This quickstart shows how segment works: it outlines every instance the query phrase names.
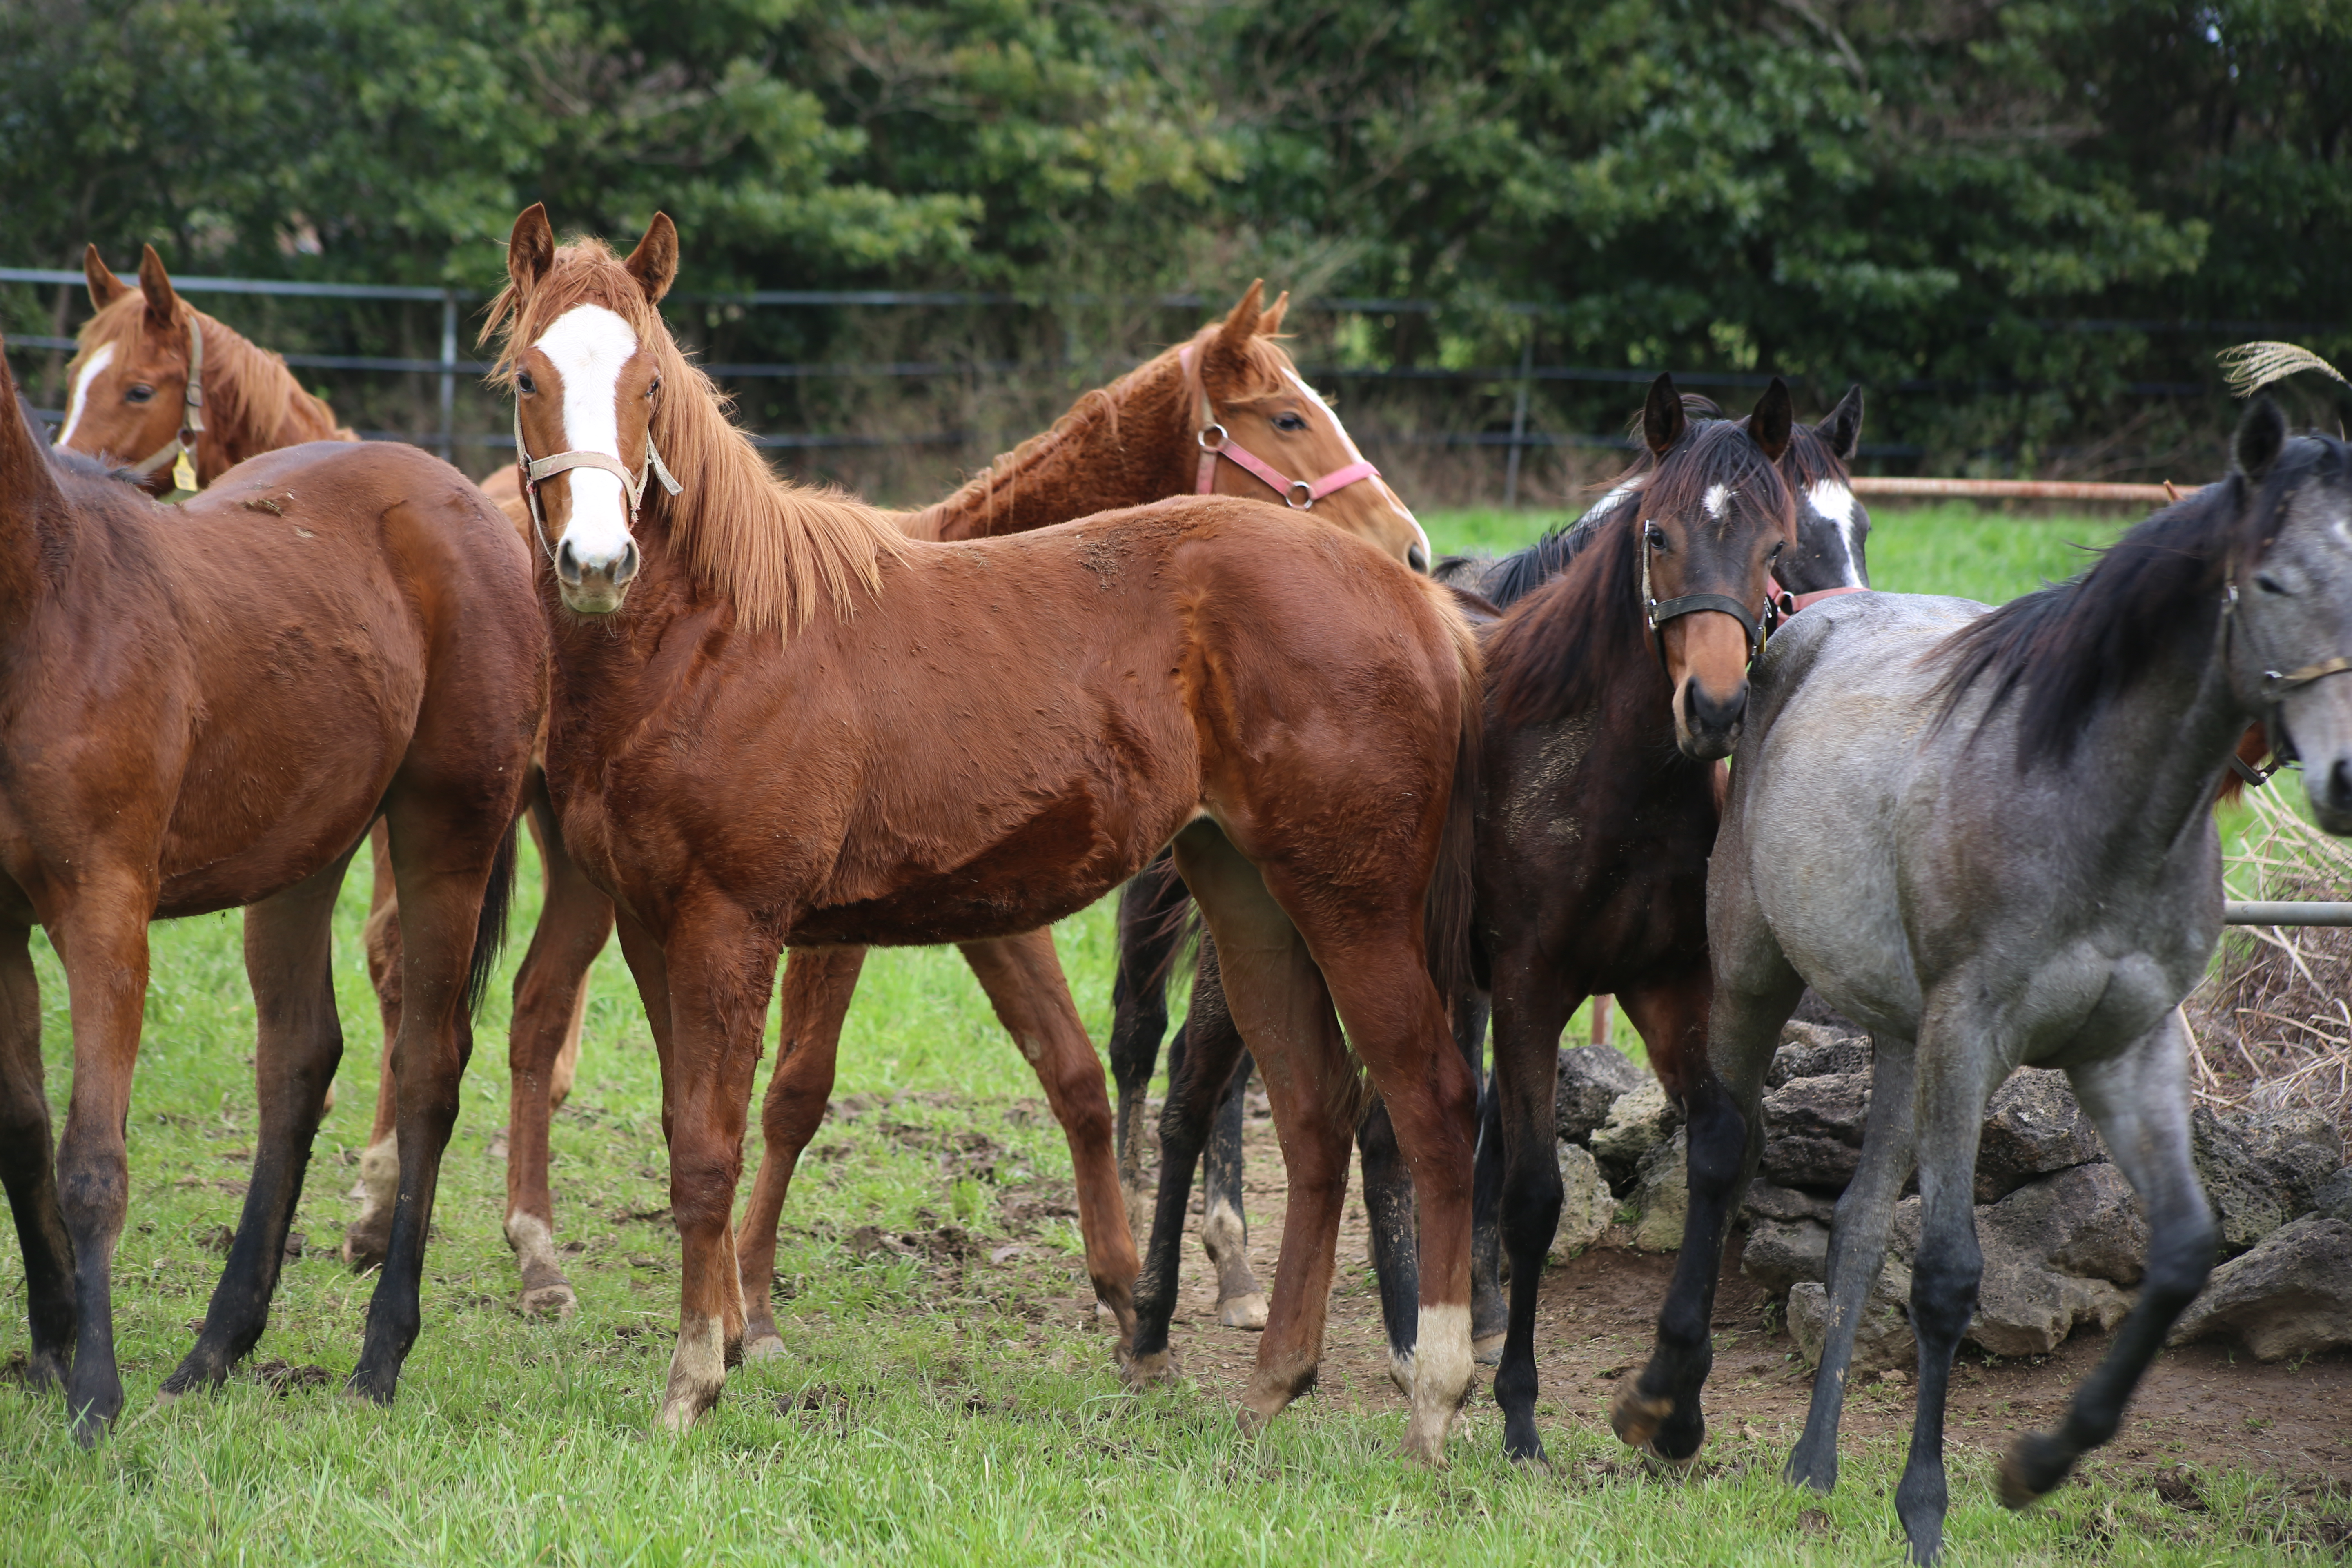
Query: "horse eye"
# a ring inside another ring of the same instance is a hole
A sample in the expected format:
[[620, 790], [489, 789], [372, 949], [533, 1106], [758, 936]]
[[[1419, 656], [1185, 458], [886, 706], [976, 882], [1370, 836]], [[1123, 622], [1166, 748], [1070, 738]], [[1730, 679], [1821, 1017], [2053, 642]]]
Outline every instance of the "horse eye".
[[130, 386], [124, 394], [125, 401], [133, 404], [143, 404], [151, 401], [154, 395], [154, 387], [142, 384]]
[[2288, 591], [2276, 579], [2266, 574], [2257, 574], [2255, 580], [2256, 585], [2263, 592], [2273, 595], [2284, 595]]
[[1286, 411], [1276, 416], [1272, 422], [1276, 429], [1286, 432], [1297, 432], [1307, 429], [1307, 423], [1303, 417], [1295, 413]]
[[1669, 542], [1664, 531], [1654, 522], [1645, 526], [1644, 541], [1651, 549], [1663, 551], [1668, 548]]
[[534, 379], [528, 372], [519, 372], [516, 378], [516, 385], [519, 392], [526, 395], [535, 395], [537, 389]]

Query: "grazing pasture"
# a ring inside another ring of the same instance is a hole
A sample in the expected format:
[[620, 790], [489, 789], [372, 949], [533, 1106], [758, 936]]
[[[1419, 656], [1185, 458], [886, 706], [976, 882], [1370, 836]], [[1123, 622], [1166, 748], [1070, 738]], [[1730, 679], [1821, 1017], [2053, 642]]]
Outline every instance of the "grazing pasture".
[[[1086, 1281], [1064, 1140], [953, 951], [876, 952], [843, 1037], [835, 1111], [811, 1144], [777, 1260], [786, 1356], [738, 1370], [712, 1416], [681, 1439], [655, 1428], [655, 1403], [674, 1333], [679, 1247], [667, 1218], [657, 1070], [632, 984], [613, 952], [594, 971], [578, 1089], [554, 1121], [554, 1170], [581, 1310], [562, 1323], [524, 1321], [500, 1222], [507, 962], [480, 1026], [425, 1265], [423, 1331], [390, 1411], [341, 1398], [373, 1286], [334, 1259], [372, 1106], [374, 1007], [359, 947], [368, 879], [355, 866], [336, 916], [336, 980], [347, 1051], [294, 1227], [302, 1237], [254, 1363], [222, 1392], [151, 1409], [212, 1289], [255, 1142], [252, 1011], [232, 914], [159, 925], [131, 1127], [131, 1210], [116, 1269], [119, 1351], [131, 1400], [117, 1433], [89, 1454], [75, 1447], [56, 1401], [0, 1389], [0, 1562], [667, 1562], [785, 1559], [1271, 1561], [1895, 1562], [1901, 1546], [1886, 1501], [1899, 1452], [1885, 1436], [1849, 1442], [1844, 1488], [1821, 1500], [1778, 1479], [1802, 1411], [1804, 1379], [1791, 1379], [1769, 1415], [1723, 1422], [1689, 1479], [1650, 1477], [1606, 1429], [1607, 1384], [1548, 1376], [1543, 1415], [1555, 1472], [1507, 1465], [1492, 1403], [1475, 1395], [1441, 1474], [1399, 1460], [1404, 1402], [1349, 1365], [1259, 1440], [1236, 1435], [1226, 1399], [1193, 1384], [1137, 1396], [1121, 1388]], [[2000, 1510], [1988, 1474], [2002, 1432], [1996, 1405], [1985, 1427], [1956, 1432], [1950, 1562], [2333, 1562], [2352, 1537], [2352, 1497], [2263, 1469], [2263, 1416], [2092, 1461], [2083, 1477], [2025, 1515]], [[2063, 541], [2111, 539], [2120, 521], [2023, 521], [1953, 509], [1875, 512], [1871, 570], [1882, 586], [2002, 598], [2074, 568]], [[1061, 957], [1092, 1036], [1107, 1035], [1113, 948], [1108, 900], [1058, 927]], [[1194, 1313], [1178, 1342], [1204, 1384], [1234, 1387], [1255, 1342]], [[50, 1100], [61, 1115], [70, 1071], [62, 971], [37, 934]], [[1521, 513], [1429, 518], [1439, 550], [1517, 545], [1550, 520]], [[1344, 1245], [1334, 1325], [1379, 1333], [1358, 1227]], [[24, 1273], [12, 1236], [0, 1245], [0, 1359], [24, 1349]], [[2282, 1401], [2309, 1378], [2340, 1388], [2340, 1367], [2266, 1368]], [[524, 868], [515, 930], [536, 917], [538, 877]], [[1205, 1263], [1187, 1242], [1187, 1291], [1205, 1283]], [[1271, 1147], [1251, 1149], [1273, 1183]]]

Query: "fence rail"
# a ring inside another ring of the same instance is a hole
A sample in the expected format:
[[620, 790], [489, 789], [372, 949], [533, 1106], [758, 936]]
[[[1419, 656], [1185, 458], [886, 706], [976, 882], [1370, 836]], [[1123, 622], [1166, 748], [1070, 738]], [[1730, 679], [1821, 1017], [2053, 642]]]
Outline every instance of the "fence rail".
[[2231, 925], [2352, 926], [2352, 902], [2285, 900], [2273, 901], [2229, 901], [2225, 902], [2224, 922]]

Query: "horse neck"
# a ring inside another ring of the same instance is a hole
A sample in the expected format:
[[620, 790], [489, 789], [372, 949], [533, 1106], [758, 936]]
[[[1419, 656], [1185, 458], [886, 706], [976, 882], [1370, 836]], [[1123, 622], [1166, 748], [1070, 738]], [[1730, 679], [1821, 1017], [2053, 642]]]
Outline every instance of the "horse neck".
[[1061, 433], [1050, 432], [992, 464], [990, 469], [940, 502], [902, 518], [902, 526], [911, 537], [944, 541], [969, 540], [1024, 532], [1106, 510], [1140, 505], [1193, 489], [1199, 457], [1177, 356], [1166, 353], [1115, 385], [1090, 393], [1066, 415]]
[[2103, 811], [2119, 849], [2161, 860], [2179, 846], [2186, 831], [2209, 816], [2216, 777], [2243, 734], [2250, 717], [2231, 688], [2227, 658], [2229, 635], [2217, 603], [2196, 614], [2197, 630], [2170, 640], [2143, 676], [2093, 721], [2074, 755], [2075, 786], [2094, 788], [2112, 807]]
[[[265, 353], [219, 321], [199, 314], [207, 347], [203, 378], [205, 428], [198, 441], [196, 461], [200, 484], [209, 484], [228, 468], [265, 453], [308, 441], [337, 438], [340, 434], [330, 405], [309, 393], [278, 356]], [[256, 417], [256, 409], [280, 407], [283, 414], [265, 426]]]

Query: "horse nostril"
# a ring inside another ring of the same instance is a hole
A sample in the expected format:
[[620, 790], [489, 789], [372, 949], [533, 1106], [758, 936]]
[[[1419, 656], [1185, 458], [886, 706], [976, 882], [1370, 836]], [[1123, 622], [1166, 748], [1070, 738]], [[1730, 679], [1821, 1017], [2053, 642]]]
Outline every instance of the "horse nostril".
[[640, 552], [633, 538], [626, 542], [623, 555], [614, 571], [613, 580], [616, 585], [625, 584], [633, 580], [640, 566]]
[[1708, 692], [1701, 682], [1695, 679], [1687, 684], [1686, 711], [1694, 728], [1713, 732], [1727, 732], [1736, 728], [1743, 720], [1748, 699], [1748, 686], [1744, 680], [1726, 698], [1719, 700]]
[[2334, 762], [2329, 771], [2327, 784], [2328, 803], [2332, 809], [2344, 812], [2352, 812], [2352, 757], [2340, 757]]
[[561, 580], [574, 586], [580, 583], [582, 574], [575, 550], [571, 541], [566, 539], [559, 542], [555, 553], [555, 566]]

